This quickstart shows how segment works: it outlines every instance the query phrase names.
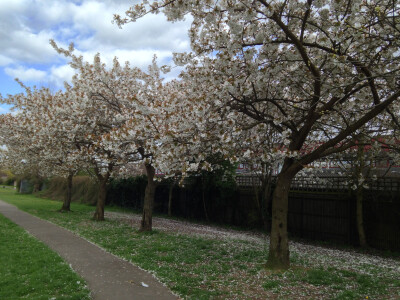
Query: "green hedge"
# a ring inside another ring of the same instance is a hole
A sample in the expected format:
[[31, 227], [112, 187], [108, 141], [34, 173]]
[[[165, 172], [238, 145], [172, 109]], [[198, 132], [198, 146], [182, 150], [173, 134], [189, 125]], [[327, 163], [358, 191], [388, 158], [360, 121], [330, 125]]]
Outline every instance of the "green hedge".
[[[88, 176], [77, 176], [73, 178], [72, 193], [72, 202], [84, 203], [94, 205], [96, 204], [99, 190], [98, 185], [93, 179]], [[62, 178], [53, 178], [47, 183], [47, 188], [42, 193], [43, 196], [54, 200], [58, 200], [62, 201], [66, 194], [67, 188], [67, 184], [66, 179]]]

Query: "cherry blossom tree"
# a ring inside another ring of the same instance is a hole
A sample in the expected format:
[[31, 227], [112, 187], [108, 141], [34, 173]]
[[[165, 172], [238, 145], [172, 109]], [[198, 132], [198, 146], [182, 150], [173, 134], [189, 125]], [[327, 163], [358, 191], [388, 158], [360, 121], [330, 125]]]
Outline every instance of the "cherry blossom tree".
[[95, 215], [95, 219], [104, 219], [104, 208], [106, 188], [106, 183], [112, 174], [123, 173], [130, 168], [124, 168], [128, 164], [137, 163], [143, 164], [148, 180], [146, 188], [141, 226], [140, 231], [150, 231], [152, 227], [152, 214], [156, 184], [155, 177], [155, 168], [161, 168], [165, 172], [170, 172], [173, 164], [178, 164], [181, 157], [178, 153], [171, 154], [172, 144], [180, 144], [177, 138], [176, 124], [181, 123], [182, 116], [176, 117], [180, 110], [172, 102], [176, 84], [172, 83], [164, 84], [160, 75], [161, 69], [157, 66], [155, 57], [147, 72], [130, 66], [127, 62], [123, 67], [115, 57], [112, 67], [108, 68], [100, 60], [100, 54], [96, 55], [93, 63], [84, 62], [82, 57], [75, 55], [73, 45], [68, 49], [59, 48], [53, 41], [52, 46], [60, 53], [72, 59], [70, 65], [79, 72], [73, 79], [71, 85], [66, 85], [66, 97], [70, 97], [76, 106], [70, 114], [70, 123], [81, 124], [83, 133], [80, 140], [76, 142], [79, 150], [78, 154], [89, 159], [100, 184], [101, 196], [98, 201]]
[[204, 103], [197, 104], [195, 110], [193, 102], [198, 101], [184, 81], [173, 81], [164, 83], [160, 73], [165, 67], [158, 67], [154, 59], [147, 72], [143, 72], [140, 82], [142, 86], [138, 88], [134, 96], [118, 100], [124, 111], [125, 123], [112, 133], [116, 138], [124, 140], [129, 145], [130, 151], [138, 153], [140, 158], [140, 163], [144, 164], [148, 181], [146, 187], [142, 219], [140, 231], [152, 231], [152, 214], [154, 202], [154, 195], [156, 186], [155, 175], [155, 169], [161, 170], [167, 177], [178, 176], [183, 179], [189, 172], [201, 169], [209, 169], [210, 167], [206, 160], [207, 155], [211, 152], [212, 141], [216, 139], [214, 134], [201, 135], [200, 133], [213, 124], [208, 117], [214, 108]]
[[[288, 194], [292, 179], [306, 166], [315, 160], [344, 150], [354, 145], [351, 135], [399, 99], [400, 90], [396, 80], [399, 75], [399, 4], [390, 0], [350, 0], [346, 1], [328, 0], [231, 0], [220, 1], [198, 0], [178, 1], [164, 0], [155, 2], [146, 1], [129, 9], [125, 17], [115, 16], [115, 21], [120, 25], [137, 19], [149, 13], [163, 12], [170, 21], [182, 20], [189, 13], [193, 19], [189, 33], [193, 53], [175, 55], [175, 62], [182, 65], [189, 64], [192, 70], [198, 69], [203, 75], [203, 86], [215, 86], [215, 91], [206, 99], [219, 103], [222, 108], [248, 116], [255, 122], [273, 128], [285, 150], [282, 158], [282, 167], [278, 176], [272, 204], [272, 224], [269, 249], [268, 266], [275, 268], [287, 268], [289, 264], [289, 253], [287, 229]], [[282, 151], [277, 150], [274, 154], [282, 156]]]
[[[129, 131], [128, 126], [137, 126], [138, 131], [144, 130], [139, 121], [133, 118], [130, 114], [131, 110], [127, 109], [129, 104], [145, 90], [143, 82], [144, 74], [137, 68], [131, 68], [128, 64], [121, 66], [115, 58], [112, 67], [108, 68], [101, 62], [99, 54], [94, 57], [93, 63], [84, 62], [82, 57], [74, 54], [73, 45], [68, 49], [59, 48], [53, 40], [52, 46], [60, 53], [72, 59], [70, 65], [77, 71], [77, 75], [73, 77], [71, 85], [66, 84], [64, 96], [72, 103], [69, 113], [69, 117], [65, 122], [79, 128], [79, 138], [75, 139], [76, 150], [72, 155], [87, 159], [99, 184], [99, 196], [94, 216], [94, 220], [104, 220], [104, 209], [107, 191], [106, 186], [111, 176], [118, 171], [126, 164], [133, 161], [140, 161], [144, 159], [145, 154], [142, 148], [133, 146], [122, 133]], [[143, 105], [140, 109], [146, 109]]]
[[[131, 69], [127, 67], [123, 71], [115, 60], [114, 68], [107, 70], [97, 54], [93, 64], [83, 62], [82, 57], [72, 56], [71, 65], [78, 71], [72, 81], [72, 85], [65, 84], [65, 91], [53, 95], [46, 89], [37, 90], [25, 89], [27, 93], [9, 97], [3, 101], [12, 104], [18, 111], [17, 115], [18, 120], [10, 127], [14, 132], [10, 132], [9, 142], [16, 141], [13, 152], [26, 157], [21, 160], [19, 155], [15, 158], [25, 163], [33, 159], [32, 152], [36, 161], [41, 163], [40, 169], [51, 174], [65, 172], [68, 167], [68, 199], [71, 195], [70, 190], [73, 174], [80, 168], [86, 168], [93, 171], [99, 184], [99, 194], [94, 219], [99, 220], [104, 220], [104, 208], [106, 196], [106, 185], [112, 173], [125, 163], [133, 159], [138, 159], [138, 153], [127, 153], [129, 143], [112, 134], [127, 121], [121, 107], [114, 108], [116, 94], [128, 87], [124, 94], [134, 96], [130, 89], [135, 89], [135, 82], [137, 78], [132, 72], [125, 74], [118, 74], [117, 70], [124, 72]], [[73, 51], [72, 47], [67, 50], [60, 49], [53, 43], [56, 50], [70, 56]], [[64, 202], [63, 209], [68, 209], [69, 204]], [[15, 135], [16, 129], [21, 130], [21, 134]]]
[[198, 102], [198, 98], [204, 93], [198, 94], [199, 89], [189, 85], [184, 81], [175, 80], [164, 83], [161, 77], [161, 72], [163, 68], [159, 68], [154, 60], [143, 79], [145, 85], [125, 107], [127, 118], [126, 125], [122, 127], [115, 133], [131, 144], [132, 150], [137, 149], [145, 166], [148, 182], [146, 190], [141, 226], [140, 231], [149, 231], [152, 227], [152, 214], [156, 181], [154, 182], [155, 169], [161, 170], [167, 177], [179, 177], [182, 181], [189, 174], [194, 171], [211, 169], [211, 164], [206, 160], [208, 155], [221, 151], [215, 143], [218, 127], [215, 118], [220, 119], [215, 106], [205, 102]]
[[28, 173], [36, 173], [37, 167], [37, 161], [35, 161], [35, 150], [30, 153], [22, 153], [22, 149], [26, 149], [30, 146], [30, 142], [28, 140], [29, 135], [21, 126], [21, 119], [10, 114], [0, 115], [0, 142], [3, 146], [1, 158], [1, 163], [2, 167], [8, 168], [12, 169], [15, 174], [19, 176]]
[[64, 101], [62, 92], [52, 93], [48, 88], [43, 88], [39, 89], [26, 87], [23, 83], [19, 82], [21, 86], [25, 89], [25, 93], [14, 95], [0, 100], [12, 105], [16, 113], [3, 115], [0, 123], [2, 135], [1, 134], [2, 143], [7, 146], [7, 155], [5, 159], [17, 172], [22, 173], [30, 166], [39, 172], [42, 177], [59, 176], [63, 177], [67, 179], [67, 192], [62, 205], [61, 211], [69, 211], [70, 207], [72, 192], [72, 178], [77, 171], [85, 167], [84, 161], [74, 158], [70, 155], [75, 149], [73, 128], [68, 128], [64, 121], [65, 117], [65, 107], [69, 104]]

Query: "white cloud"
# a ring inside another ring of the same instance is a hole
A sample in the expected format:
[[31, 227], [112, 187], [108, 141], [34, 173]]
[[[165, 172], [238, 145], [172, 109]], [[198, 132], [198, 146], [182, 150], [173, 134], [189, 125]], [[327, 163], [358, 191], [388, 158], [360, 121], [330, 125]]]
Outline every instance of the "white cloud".
[[187, 36], [190, 21], [170, 23], [162, 14], [154, 15], [149, 15], [135, 22], [124, 26], [121, 30], [117, 25], [112, 23], [114, 13], [122, 13], [136, 1], [116, 1], [84, 0], [80, 6], [72, 1], [67, 1], [13, 0], [10, 5], [5, 5], [4, 1], [0, 1], [0, 52], [12, 61], [32, 63], [42, 62], [47, 63], [55, 57], [56, 53], [49, 45], [49, 39], [53, 37], [56, 41], [67, 43], [74, 42], [81, 51], [98, 52], [122, 50], [139, 50], [180, 52], [189, 50], [189, 44]]
[[72, 77], [75, 73], [75, 71], [68, 65], [64, 65], [60, 66], [53, 66], [50, 71], [48, 85], [57, 89], [57, 90], [63, 87], [64, 86], [64, 82], [71, 82]]
[[[113, 14], [117, 13], [122, 15], [131, 6], [142, 1], [136, 0], [59, 0], [55, 1], [43, 0], [14, 0], [10, 1], [0, 0], [0, 65], [9, 76], [16, 77], [23, 81], [45, 82], [60, 89], [65, 81], [69, 81], [74, 71], [66, 65], [68, 61], [57, 53], [49, 44], [49, 39], [53, 38], [62, 47], [67, 47], [70, 42], [74, 42], [78, 53], [91, 62], [95, 53], [100, 52], [102, 59], [106, 64], [111, 66], [112, 60], [116, 55], [121, 63], [128, 61], [134, 66], [145, 68], [151, 63], [152, 57], [156, 53], [159, 65], [171, 63], [172, 52], [182, 52], [190, 50], [189, 40], [186, 34], [192, 20], [181, 22], [169, 23], [163, 14], [146, 16], [134, 23], [127, 24], [120, 30], [116, 24], [112, 24]], [[178, 68], [171, 73], [167, 75], [168, 79], [174, 78]], [[0, 91], [6, 95], [8, 91]]]
[[55, 59], [56, 53], [49, 44], [49, 39], [53, 37], [52, 33], [50, 32], [43, 31], [37, 34], [36, 34], [20, 30], [22, 31], [14, 31], [9, 39], [7, 44], [3, 43], [0, 47], [0, 51], [11, 60], [19, 62], [28, 63], [48, 63]]
[[0, 66], [6, 66], [14, 62], [13, 61], [13, 60], [9, 57], [2, 55], [0, 55]]
[[0, 52], [10, 63], [34, 63], [49, 62], [56, 55], [49, 45], [49, 38], [53, 37], [53, 32], [44, 26], [38, 30], [31, 24], [36, 15], [37, 5], [31, 1], [0, 1]]
[[[106, 48], [111, 49], [123, 48], [128, 49], [166, 50], [170, 52], [178, 52], [187, 51], [189, 48], [187, 33], [190, 23], [189, 21], [172, 23], [167, 21], [166, 17], [162, 14], [154, 15], [148, 15], [137, 21], [126, 25], [121, 30], [114, 24], [110, 24], [113, 17], [113, 11], [105, 9], [105, 5], [96, 2], [88, 2], [81, 7], [75, 16], [75, 25], [81, 32], [92, 31], [94, 34], [87, 38], [82, 37], [76, 44], [83, 49], [89, 50], [94, 48], [101, 52]], [[94, 16], [88, 18], [88, 14]]]
[[32, 81], [36, 82], [41, 81], [45, 79], [47, 74], [45, 71], [37, 70], [38, 69], [29, 68], [27, 69], [22, 66], [20, 66], [16, 68], [5, 68], [5, 73], [11, 77], [16, 78], [17, 78], [22, 81]]

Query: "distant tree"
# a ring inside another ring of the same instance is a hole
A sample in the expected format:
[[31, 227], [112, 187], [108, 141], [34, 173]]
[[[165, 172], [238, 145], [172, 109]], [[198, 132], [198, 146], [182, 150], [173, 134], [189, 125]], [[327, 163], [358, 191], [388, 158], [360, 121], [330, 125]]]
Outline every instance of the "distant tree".
[[68, 49], [59, 48], [55, 42], [51, 41], [52, 46], [60, 53], [71, 59], [70, 65], [78, 72], [73, 78], [71, 85], [65, 83], [65, 90], [63, 94], [66, 102], [72, 104], [64, 108], [68, 110], [67, 118], [62, 121], [70, 127], [75, 128], [76, 136], [74, 140], [75, 149], [71, 156], [86, 160], [99, 184], [99, 192], [94, 219], [100, 221], [104, 220], [104, 209], [107, 192], [107, 184], [112, 174], [117, 173], [126, 164], [133, 161], [141, 161], [143, 157], [141, 149], [133, 146], [122, 133], [132, 121], [132, 117], [126, 108], [126, 104], [131, 102], [138, 95], [144, 93], [145, 85], [141, 82], [145, 75], [140, 69], [131, 67], [127, 64], [122, 68], [117, 59], [114, 59], [112, 67], [108, 68], [101, 62], [99, 53], [94, 58], [93, 63], [84, 62], [82, 57], [74, 54], [73, 45]]
[[364, 192], [370, 188], [371, 181], [376, 178], [375, 166], [379, 161], [382, 156], [381, 144], [370, 136], [364, 135], [359, 135], [357, 139], [356, 145], [343, 152], [336, 155], [335, 160], [336, 166], [339, 167], [339, 174], [346, 179], [349, 185], [350, 190], [355, 192], [356, 200], [356, 221], [360, 247], [368, 247], [365, 230], [363, 209], [364, 199]]
[[59, 176], [66, 178], [67, 182], [67, 191], [60, 211], [69, 211], [70, 207], [72, 191], [72, 178], [77, 171], [85, 166], [84, 162], [78, 158], [71, 155], [75, 149], [73, 128], [70, 127], [64, 122], [66, 114], [65, 109], [66, 105], [62, 92], [52, 93], [48, 88], [32, 89], [25, 86], [20, 82], [21, 86], [25, 89], [26, 92], [11, 96], [1, 100], [12, 105], [16, 113], [10, 114], [2, 115], [0, 124], [2, 133], [0, 138], [7, 149], [7, 154], [4, 161], [19, 174], [26, 173], [28, 169], [32, 169], [37, 175], [42, 177]]

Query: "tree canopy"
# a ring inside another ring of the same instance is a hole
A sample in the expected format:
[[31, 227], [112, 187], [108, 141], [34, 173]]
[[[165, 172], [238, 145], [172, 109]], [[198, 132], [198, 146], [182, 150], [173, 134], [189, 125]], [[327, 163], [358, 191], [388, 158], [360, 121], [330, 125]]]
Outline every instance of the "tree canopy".
[[[119, 64], [117, 57], [109, 67], [102, 63], [99, 54], [94, 57], [93, 63], [85, 62], [82, 57], [75, 55], [73, 47], [62, 49], [52, 42], [53, 47], [61, 54], [71, 59], [71, 66], [78, 72], [70, 84], [66, 84], [65, 90], [52, 94], [45, 90], [26, 89], [26, 93], [1, 100], [16, 105], [19, 114], [2, 118], [4, 127], [9, 121], [15, 124], [4, 140], [9, 142], [20, 139], [25, 149], [36, 150], [45, 162], [62, 158], [62, 165], [76, 168], [82, 161], [92, 166], [105, 194], [105, 184], [114, 171], [122, 172], [127, 164], [133, 162], [143, 164], [149, 178], [141, 229], [151, 229], [151, 213], [155, 184], [153, 180], [156, 167], [169, 175], [177, 173], [184, 176], [189, 172], [213, 168], [207, 157], [218, 157], [232, 162], [245, 161], [276, 169], [278, 174], [272, 202], [272, 217], [271, 238], [268, 263], [270, 267], [283, 268], [289, 267], [289, 252], [287, 230], [288, 194], [293, 178], [314, 161], [353, 147], [361, 136], [377, 132], [377, 128], [396, 124], [398, 101], [400, 94], [399, 75], [400, 31], [399, 3], [389, 0], [227, 0], [221, 1], [199, 0], [165, 0], [161, 1], [145, 1], [128, 9], [126, 16], [115, 16], [114, 21], [121, 26], [151, 13], [164, 13], [170, 21], [182, 20], [189, 13], [192, 17], [192, 25], [189, 31], [192, 53], [175, 53], [174, 63], [185, 67], [179, 78], [168, 82], [162, 81], [161, 72], [169, 69], [157, 65], [156, 61], [146, 70]], [[100, 200], [94, 217], [100, 220], [104, 218], [104, 198]]]

